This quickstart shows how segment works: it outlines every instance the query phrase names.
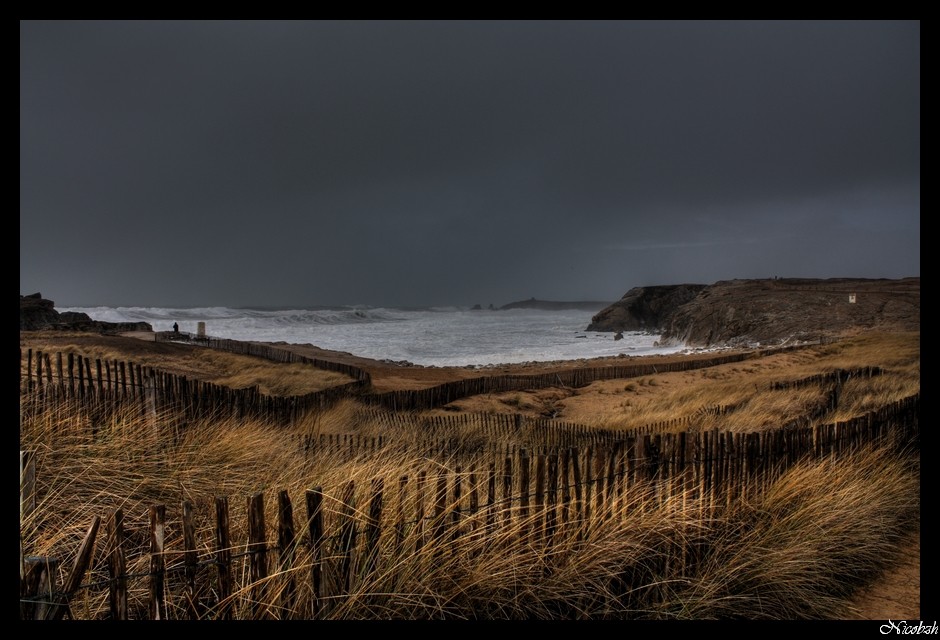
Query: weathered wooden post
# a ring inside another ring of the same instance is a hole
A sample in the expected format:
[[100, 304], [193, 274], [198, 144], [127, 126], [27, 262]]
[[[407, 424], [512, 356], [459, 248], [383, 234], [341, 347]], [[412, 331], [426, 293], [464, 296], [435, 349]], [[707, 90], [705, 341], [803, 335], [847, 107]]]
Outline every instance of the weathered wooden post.
[[248, 498], [248, 535], [249, 577], [251, 584], [251, 598], [253, 603], [252, 610], [255, 617], [267, 617], [263, 612], [263, 608], [266, 589], [265, 584], [268, 575], [267, 568], [267, 560], [263, 493], [259, 492]]
[[196, 549], [195, 521], [194, 506], [190, 501], [184, 500], [182, 506], [185, 576], [186, 580], [185, 595], [187, 609], [190, 619], [199, 619], [198, 596], [196, 589], [196, 581], [198, 566], [198, 557]]
[[109, 594], [111, 617], [117, 620], [124, 620], [128, 619], [127, 602], [127, 585], [125, 556], [123, 546], [124, 533], [123, 526], [123, 510], [119, 508], [114, 511], [110, 520], [108, 530], [108, 541], [109, 553], [108, 557], [109, 575]]
[[311, 618], [317, 619], [321, 610], [322, 588], [322, 567], [324, 534], [322, 508], [322, 486], [305, 492], [308, 524], [308, 530], [311, 548], [311, 573], [310, 577], [312, 589], [311, 608]]
[[434, 521], [433, 538], [436, 544], [435, 553], [440, 552], [439, 544], [443, 537], [445, 528], [446, 521], [445, 517], [447, 494], [447, 481], [443, 468], [438, 473], [434, 517]]
[[615, 492], [615, 481], [616, 461], [618, 449], [616, 443], [612, 443], [608, 446], [604, 483], [603, 512], [605, 518], [610, 518], [613, 512]]
[[496, 517], [496, 462], [491, 462], [488, 466], [487, 489], [487, 502], [486, 525], [486, 530], [489, 534], [495, 525]]
[[373, 478], [371, 485], [371, 495], [368, 518], [365, 529], [367, 550], [365, 572], [368, 576], [375, 571], [378, 561], [380, 549], [379, 545], [381, 530], [381, 516], [383, 508], [384, 479], [380, 478]]
[[528, 514], [529, 516], [529, 507], [530, 465], [528, 451], [524, 448], [520, 450], [519, 461], [519, 473], [520, 477], [519, 494], [520, 505], [519, 512], [523, 539], [527, 538], [529, 529]]
[[219, 599], [220, 618], [230, 620], [232, 616], [232, 601], [231, 548], [229, 530], [229, 506], [227, 497], [217, 497], [215, 501], [216, 511], [216, 553], [217, 579]]
[[570, 451], [572, 482], [574, 490], [574, 516], [573, 520], [578, 523], [579, 538], [583, 531], [582, 526], [585, 522], [585, 520], [582, 480], [579, 461], [580, 457], [580, 450], [573, 447]]
[[63, 360], [61, 351], [56, 353], [57, 363], [57, 377], [59, 393], [62, 395], [66, 395], [64, 392], [65, 387], [64, 383]]
[[279, 571], [286, 575], [286, 583], [281, 593], [281, 607], [282, 613], [281, 618], [288, 618], [292, 615], [296, 592], [294, 575], [292, 570], [296, 549], [296, 540], [292, 504], [287, 490], [281, 490], [278, 495], [278, 527]]
[[[26, 365], [27, 383], [26, 387], [28, 392], [32, 392], [33, 388], [33, 383], [32, 379], [33, 373], [33, 368], [32, 364], [33, 358], [33, 353], [31, 347], [27, 351], [27, 361]], [[22, 350], [20, 353], [22, 358]], [[22, 365], [22, 360], [21, 361], [21, 367]]]
[[547, 510], [545, 520], [545, 535], [550, 546], [556, 528], [556, 520], [558, 472], [558, 458], [557, 454], [552, 454], [548, 459]]
[[469, 482], [471, 489], [469, 497], [470, 533], [473, 533], [479, 526], [479, 494], [475, 466], [471, 468], [469, 475]]
[[425, 513], [424, 494], [427, 483], [427, 472], [423, 470], [419, 472], [416, 484], [415, 539], [415, 554], [422, 548], [424, 541], [425, 517]]
[[593, 462], [594, 456], [594, 447], [588, 447], [585, 452], [584, 469], [584, 487], [582, 509], [584, 526], [583, 531], [585, 538], [589, 532], [591, 523], [592, 503], [592, 494], [594, 490]]
[[54, 609], [56, 604], [55, 585], [59, 559], [49, 557], [26, 557], [24, 561], [24, 574], [21, 586], [21, 619], [28, 620], [41, 620], [48, 619], [50, 612]]
[[571, 487], [569, 482], [572, 452], [571, 448], [565, 448], [562, 452], [561, 468], [559, 479], [561, 486], [562, 498], [561, 519], [564, 526], [572, 520], [571, 507]]
[[503, 522], [504, 526], [508, 526], [511, 518], [512, 486], [512, 460], [511, 456], [506, 456], [504, 460], [503, 487], [503, 491], [502, 496], [504, 504], [503, 511]]
[[81, 579], [92, 560], [94, 553], [94, 545], [100, 522], [100, 516], [95, 516], [83, 540], [70, 573], [65, 583], [61, 597], [52, 604], [44, 613], [43, 619], [60, 620], [68, 609], [71, 598], [81, 585]]
[[41, 392], [43, 383], [42, 375], [43, 363], [43, 355], [42, 351], [37, 351], [36, 356], [36, 385], [37, 389]]
[[84, 361], [87, 381], [88, 395], [94, 398], [94, 382], [91, 369], [90, 358], [86, 357], [85, 356]]
[[349, 595], [351, 588], [351, 570], [356, 539], [355, 514], [355, 484], [353, 480], [349, 480], [344, 484], [342, 492], [340, 538], [341, 568], [341, 583], [344, 595]]
[[453, 501], [451, 511], [451, 535], [453, 541], [460, 535], [460, 521], [462, 516], [461, 507], [462, 488], [461, 487], [461, 477], [462, 471], [460, 465], [456, 465], [454, 476], [453, 497]]
[[150, 509], [150, 620], [166, 620], [166, 612], [164, 600], [165, 560], [164, 555], [165, 533], [165, 505], [153, 505]]
[[535, 539], [540, 541], [544, 534], [544, 523], [546, 515], [545, 510], [545, 490], [546, 458], [545, 453], [540, 453], [536, 459], [535, 506], [534, 515]]
[[399, 555], [403, 550], [405, 534], [405, 507], [407, 492], [408, 475], [403, 475], [399, 477], [398, 492], [397, 513], [395, 529], [395, 556]]
[[34, 452], [26, 450], [20, 450], [20, 521], [21, 525], [34, 511], [36, 507], [36, 465]]

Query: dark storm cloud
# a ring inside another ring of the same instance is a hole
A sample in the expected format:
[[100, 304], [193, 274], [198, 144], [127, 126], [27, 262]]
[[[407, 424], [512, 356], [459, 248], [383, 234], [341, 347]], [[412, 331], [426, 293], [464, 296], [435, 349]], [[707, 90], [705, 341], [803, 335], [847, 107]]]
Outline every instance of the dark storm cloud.
[[126, 304], [157, 305], [449, 304], [500, 303], [523, 297], [615, 299], [633, 285], [775, 275], [893, 277], [919, 275], [920, 23], [916, 22], [154, 22], [22, 22], [20, 37], [20, 292], [41, 291], [62, 305]]

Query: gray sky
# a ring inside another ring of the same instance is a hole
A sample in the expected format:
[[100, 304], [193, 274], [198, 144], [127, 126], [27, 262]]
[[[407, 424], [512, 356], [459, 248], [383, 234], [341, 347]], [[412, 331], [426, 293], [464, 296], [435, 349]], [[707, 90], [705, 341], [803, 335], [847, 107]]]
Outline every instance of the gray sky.
[[20, 22], [20, 294], [40, 291], [59, 306], [446, 305], [501, 304], [520, 299], [616, 300], [632, 286], [754, 277], [899, 277], [920, 275], [920, 22], [127, 22]]

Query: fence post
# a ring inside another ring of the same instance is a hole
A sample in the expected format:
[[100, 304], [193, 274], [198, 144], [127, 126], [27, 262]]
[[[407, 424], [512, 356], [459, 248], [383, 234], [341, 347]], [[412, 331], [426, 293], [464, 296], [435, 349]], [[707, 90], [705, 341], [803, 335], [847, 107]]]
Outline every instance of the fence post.
[[371, 485], [371, 495], [368, 518], [365, 529], [367, 550], [365, 574], [370, 575], [377, 567], [379, 553], [379, 543], [381, 532], [381, 517], [383, 506], [384, 480], [380, 478], [373, 478]]
[[295, 579], [292, 570], [296, 547], [296, 540], [292, 504], [287, 490], [281, 490], [278, 495], [278, 536], [279, 558], [279, 570], [286, 574], [287, 582], [281, 594], [281, 607], [284, 612], [281, 617], [290, 617], [293, 611], [295, 595]]
[[324, 537], [322, 507], [322, 487], [319, 486], [305, 492], [308, 523], [308, 529], [312, 555], [311, 564], [311, 583], [312, 587], [311, 610], [311, 617], [316, 620], [321, 609], [322, 587], [321, 583], [322, 573], [322, 548]]
[[539, 454], [536, 459], [535, 506], [535, 536], [536, 540], [540, 540], [544, 533], [543, 525], [545, 518], [545, 484], [546, 458], [545, 454]]
[[94, 552], [94, 545], [100, 522], [100, 516], [95, 516], [91, 525], [86, 533], [70, 573], [66, 581], [62, 594], [46, 613], [46, 619], [61, 620], [65, 613], [69, 608], [69, 603], [73, 594], [81, 586], [81, 579], [91, 562]]
[[231, 619], [232, 604], [231, 600], [232, 588], [231, 563], [231, 549], [229, 531], [229, 514], [228, 497], [217, 497], [215, 501], [216, 511], [216, 560], [217, 568], [220, 617], [226, 620]]
[[150, 510], [150, 620], [164, 620], [166, 616], [164, 597], [164, 577], [165, 560], [164, 555], [165, 533], [165, 505], [152, 505]]
[[524, 448], [519, 451], [519, 467], [520, 483], [519, 487], [520, 513], [520, 521], [522, 529], [522, 538], [526, 539], [528, 536], [529, 525], [528, 521], [529, 507], [530, 464], [528, 451]]
[[[438, 544], [443, 536], [445, 527], [445, 517], [447, 494], [447, 481], [444, 470], [442, 468], [438, 473], [436, 497], [434, 511], [434, 519], [433, 540]], [[435, 553], [439, 553], [439, 548], [435, 548]]]
[[34, 452], [26, 450], [20, 450], [20, 520], [21, 524], [32, 514], [36, 506], [36, 465]]
[[472, 534], [479, 526], [478, 514], [479, 508], [479, 492], [477, 484], [476, 467], [471, 467], [469, 478], [469, 482], [471, 489], [469, 497], [469, 504], [470, 522], [469, 527]]
[[198, 600], [196, 589], [196, 583], [198, 560], [196, 545], [194, 515], [194, 505], [189, 501], [184, 501], [182, 507], [184, 550], [184, 558], [186, 581], [185, 593], [187, 608], [190, 619], [199, 619]]
[[505, 504], [503, 511], [504, 514], [503, 519], [504, 526], [508, 526], [510, 522], [511, 514], [512, 484], [512, 458], [506, 455], [504, 462], [503, 485], [503, 492], [502, 497]]
[[[33, 389], [32, 374], [32, 368], [33, 352], [30, 347], [27, 351], [27, 361], [26, 365], [27, 381], [27, 391], [31, 392]], [[22, 351], [20, 351], [20, 357], [22, 358]], [[21, 367], [22, 365], [22, 359], [21, 360]]]
[[488, 467], [487, 490], [487, 504], [486, 527], [486, 531], [490, 533], [495, 525], [496, 497], [496, 462], [491, 462]]
[[267, 559], [263, 493], [259, 492], [248, 498], [248, 534], [249, 576], [251, 584], [252, 610], [255, 617], [266, 617], [261, 610], [266, 592], [265, 583], [267, 576]]
[[354, 517], [355, 511], [355, 484], [353, 480], [349, 480], [344, 485], [342, 493], [341, 516], [341, 530], [340, 534], [341, 548], [341, 575], [343, 595], [349, 595], [351, 588], [351, 569], [356, 538], [356, 530]]
[[581, 524], [584, 522], [582, 482], [579, 460], [580, 456], [580, 451], [576, 448], [569, 448], [570, 455], [572, 482], [574, 490], [574, 517], [571, 519], [578, 523], [578, 529], [581, 530]]
[[128, 615], [127, 608], [127, 589], [126, 564], [123, 543], [124, 534], [123, 527], [123, 510], [118, 508], [113, 513], [109, 523], [109, 545], [110, 551], [108, 559], [110, 581], [109, 586], [109, 594], [111, 615], [112, 619], [121, 620], [127, 620]]
[[461, 511], [461, 468], [458, 464], [455, 469], [454, 477], [453, 498], [453, 506], [451, 510], [451, 530], [452, 540], [456, 539], [459, 535], [459, 525], [462, 514]]
[[559, 477], [562, 504], [561, 511], [561, 521], [564, 526], [571, 520], [571, 489], [569, 481], [571, 461], [571, 448], [565, 448], [561, 454], [561, 467]]
[[425, 500], [424, 495], [427, 482], [427, 472], [423, 470], [419, 472], [416, 485], [415, 528], [415, 554], [422, 548], [424, 542], [425, 526]]
[[40, 557], [25, 558], [25, 570], [24, 581], [21, 587], [21, 596], [24, 600], [21, 604], [21, 619], [31, 619], [42, 620], [47, 618], [49, 613], [55, 606], [55, 585], [58, 563], [58, 558]]
[[408, 475], [403, 475], [399, 476], [398, 491], [397, 515], [395, 530], [395, 556], [399, 555], [403, 549], [405, 534], [405, 513], [406, 491], [408, 480]]
[[[94, 398], [95, 394], [94, 387], [94, 383], [91, 370], [90, 358], [86, 357], [85, 356], [84, 361], [87, 381], [88, 395]], [[81, 359], [80, 361], [80, 367], [81, 365]]]
[[586, 537], [589, 532], [591, 523], [592, 503], [592, 494], [594, 487], [593, 467], [594, 451], [594, 447], [588, 447], [585, 452], [584, 467], [584, 492], [582, 504], [583, 534]]
[[551, 454], [548, 459], [548, 477], [547, 500], [547, 510], [545, 522], [545, 535], [550, 545], [554, 535], [556, 524], [557, 491], [558, 477], [558, 458], [557, 454]]

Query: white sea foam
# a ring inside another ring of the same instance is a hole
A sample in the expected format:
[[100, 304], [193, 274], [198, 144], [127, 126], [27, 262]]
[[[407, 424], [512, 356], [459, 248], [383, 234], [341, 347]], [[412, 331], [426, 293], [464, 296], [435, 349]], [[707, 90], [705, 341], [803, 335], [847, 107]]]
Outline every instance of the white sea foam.
[[684, 350], [682, 346], [661, 347], [656, 345], [659, 336], [640, 333], [624, 333], [623, 340], [615, 341], [612, 333], [586, 332], [594, 312], [577, 310], [550, 311], [521, 309], [498, 311], [439, 308], [423, 310], [362, 307], [275, 310], [267, 309], [238, 309], [222, 307], [177, 309], [133, 307], [58, 308], [58, 310], [84, 312], [96, 320], [115, 322], [148, 321], [156, 332], [170, 330], [175, 321], [183, 332], [196, 333], [198, 322], [206, 322], [206, 333], [212, 337], [270, 342], [309, 343], [324, 348], [382, 360], [407, 361], [422, 365], [457, 366], [589, 358], [605, 356], [672, 353]]

